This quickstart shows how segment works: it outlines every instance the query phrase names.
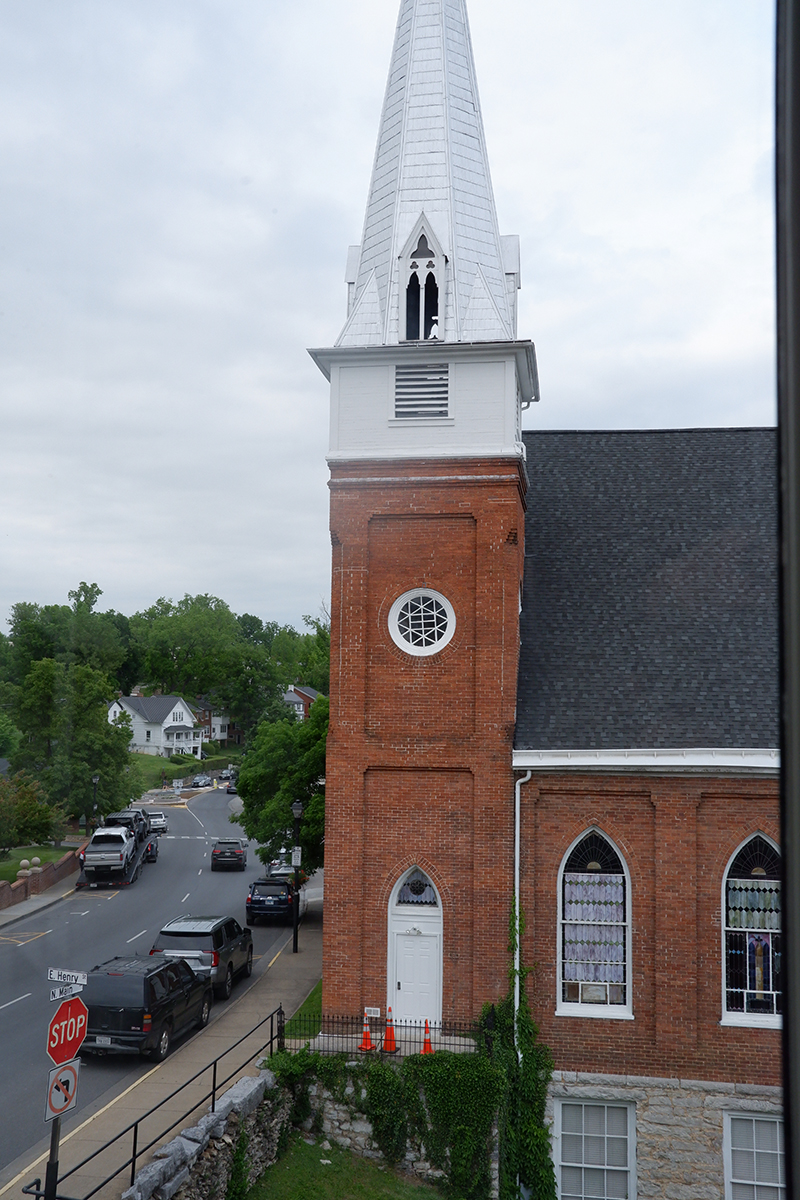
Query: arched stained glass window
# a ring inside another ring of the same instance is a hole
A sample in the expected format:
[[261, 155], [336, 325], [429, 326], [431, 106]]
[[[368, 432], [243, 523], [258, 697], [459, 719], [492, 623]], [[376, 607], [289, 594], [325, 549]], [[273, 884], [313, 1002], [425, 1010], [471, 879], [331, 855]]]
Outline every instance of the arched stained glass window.
[[618, 854], [605, 838], [594, 830], [580, 840], [570, 853], [564, 865], [562, 879], [561, 932], [561, 1004], [609, 1007], [628, 1005], [628, 945], [628, 910], [625, 872]]
[[776, 1015], [781, 1013], [781, 865], [779, 853], [760, 835], [756, 835], [743, 846], [731, 864], [725, 881], [725, 959], [726, 1011], [730, 1013]]
[[429, 878], [419, 869], [415, 867], [406, 878], [400, 888], [397, 900], [397, 904], [410, 904], [437, 907], [438, 903], [435, 890]]

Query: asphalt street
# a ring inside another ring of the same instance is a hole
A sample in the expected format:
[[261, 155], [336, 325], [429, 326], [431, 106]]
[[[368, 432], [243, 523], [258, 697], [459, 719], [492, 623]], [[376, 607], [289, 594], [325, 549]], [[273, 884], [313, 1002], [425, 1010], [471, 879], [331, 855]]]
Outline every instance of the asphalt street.
[[[184, 806], [168, 807], [169, 833], [161, 836], [158, 862], [147, 865], [133, 886], [75, 891], [65, 880], [63, 899], [35, 916], [0, 928], [0, 1094], [4, 1100], [0, 1126], [0, 1168], [36, 1144], [43, 1137], [46, 1079], [52, 1064], [46, 1052], [47, 1026], [57, 1006], [49, 1001], [48, 967], [85, 971], [116, 955], [147, 954], [159, 929], [168, 920], [181, 914], [234, 916], [244, 926], [247, 882], [263, 873], [251, 844], [246, 871], [209, 871], [212, 840], [220, 836], [245, 836], [242, 830], [228, 821], [230, 798], [222, 790], [204, 792]], [[152, 1067], [148, 1060], [131, 1057], [84, 1057], [80, 1081], [81, 1108], [123, 1089]], [[253, 929], [255, 976], [263, 972], [287, 933], [283, 926], [256, 925]], [[226, 1001], [216, 1001], [210, 1024], [224, 1012]]]

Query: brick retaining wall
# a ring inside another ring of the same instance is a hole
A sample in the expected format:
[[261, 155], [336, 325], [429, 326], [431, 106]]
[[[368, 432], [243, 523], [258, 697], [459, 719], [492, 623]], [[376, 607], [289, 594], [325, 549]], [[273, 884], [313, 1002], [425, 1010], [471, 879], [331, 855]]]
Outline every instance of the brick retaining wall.
[[80, 869], [80, 862], [78, 856], [80, 847], [68, 851], [56, 862], [48, 862], [39, 870], [10, 884], [6, 881], [0, 881], [0, 910], [6, 909], [32, 896], [39, 895]]

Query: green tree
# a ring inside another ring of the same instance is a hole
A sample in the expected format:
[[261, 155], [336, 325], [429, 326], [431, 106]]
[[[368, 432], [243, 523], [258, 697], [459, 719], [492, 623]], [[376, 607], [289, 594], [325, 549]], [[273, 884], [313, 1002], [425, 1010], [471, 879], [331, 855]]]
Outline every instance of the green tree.
[[9, 757], [17, 747], [21, 738], [21, 733], [14, 725], [10, 717], [5, 713], [0, 710], [0, 757]]
[[160, 688], [166, 694], [185, 694], [192, 697], [217, 691], [224, 686], [239, 668], [244, 641], [237, 619], [225, 602], [208, 594], [193, 596], [187, 595], [176, 604], [162, 597], [145, 612], [136, 614], [131, 622], [133, 632], [142, 650], [144, 675], [149, 684]]
[[265, 863], [276, 857], [293, 837], [292, 803], [299, 798], [305, 806], [300, 831], [304, 870], [310, 873], [324, 864], [324, 783], [326, 742], [328, 726], [328, 700], [320, 697], [312, 706], [308, 720], [299, 723], [292, 714], [279, 721], [260, 723], [254, 742], [243, 762], [238, 779], [238, 789], [243, 801], [243, 812], [238, 818], [248, 835], [260, 843], [259, 855]]
[[11, 840], [7, 842], [8, 832], [3, 839], [5, 848], [21, 845], [39, 845], [54, 839], [62, 817], [60, 811], [48, 804], [40, 784], [20, 771], [12, 777], [0, 777], [0, 809], [4, 813], [5, 821], [0, 820], [0, 827], [7, 826], [11, 829]]
[[125, 804], [142, 789], [138, 773], [130, 766], [127, 750], [132, 735], [128, 717], [119, 717], [113, 724], [108, 721], [108, 702], [115, 690], [111, 678], [84, 664], [67, 665], [45, 658], [33, 664], [21, 687], [17, 689], [14, 717], [22, 736], [10, 759], [15, 770], [25, 770], [40, 782], [51, 805], [60, 807], [71, 815], [92, 818], [94, 795], [93, 774], [100, 776], [97, 792], [98, 812], [103, 814]]

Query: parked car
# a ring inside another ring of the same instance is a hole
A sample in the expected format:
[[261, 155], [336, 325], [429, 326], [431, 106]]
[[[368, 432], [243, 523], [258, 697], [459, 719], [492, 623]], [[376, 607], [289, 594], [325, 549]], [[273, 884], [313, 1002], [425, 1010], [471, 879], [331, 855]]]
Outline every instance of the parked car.
[[124, 873], [130, 865], [135, 853], [136, 841], [130, 827], [103, 827], [95, 833], [79, 856], [82, 866], [88, 871], [107, 871]]
[[87, 1035], [80, 1053], [127, 1053], [148, 1054], [160, 1062], [167, 1056], [173, 1039], [191, 1027], [204, 1028], [208, 1021], [213, 999], [212, 991], [207, 980], [200, 977], [182, 960], [165, 962], [136, 956], [114, 958], [92, 968], [81, 997], [88, 1007]]
[[232, 779], [232, 774], [230, 770], [226, 768], [220, 772], [219, 779], [223, 781]]
[[147, 835], [146, 823], [139, 812], [134, 809], [122, 812], [109, 814], [104, 819], [104, 826], [125, 827], [130, 830], [137, 843], [144, 841]]
[[212, 778], [206, 774], [199, 774], [194, 777], [191, 784], [192, 788], [203, 788], [212, 786]]
[[[251, 882], [246, 900], [246, 925], [253, 925], [257, 919], [275, 920], [279, 919], [288, 924], [293, 921], [293, 905], [295, 893], [293, 882], [287, 879], [271, 878], [261, 878]], [[307, 905], [305, 894], [302, 887], [299, 892], [299, 916], [305, 912]]]
[[194, 972], [212, 984], [217, 994], [226, 999], [230, 996], [235, 975], [251, 976], [253, 957], [252, 934], [231, 917], [186, 915], [168, 922], [159, 933], [150, 952], [151, 956], [163, 955], [171, 959], [185, 959]]
[[244, 872], [247, 861], [247, 842], [241, 839], [218, 839], [213, 844], [211, 856], [211, 870], [215, 871], [221, 867], [235, 867]]
[[158, 834], [167, 832], [168, 826], [167, 819], [165, 813], [161, 811], [150, 811], [150, 827], [152, 832]]

